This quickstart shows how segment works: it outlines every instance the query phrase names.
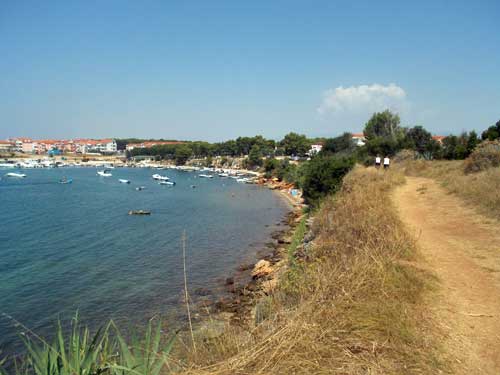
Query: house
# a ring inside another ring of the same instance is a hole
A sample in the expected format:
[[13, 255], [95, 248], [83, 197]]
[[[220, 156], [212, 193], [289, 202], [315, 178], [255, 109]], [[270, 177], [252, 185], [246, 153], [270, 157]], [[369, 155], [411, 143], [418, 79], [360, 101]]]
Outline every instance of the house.
[[69, 147], [73, 150], [75, 150], [71, 152], [76, 152], [84, 154], [90, 153], [113, 154], [117, 152], [117, 142], [113, 139], [102, 139], [98, 140], [90, 139], [74, 139]]
[[13, 152], [15, 148], [15, 144], [14, 144], [10, 141], [8, 141], [0, 140], [0, 152]]
[[319, 144], [312, 144], [310, 149], [307, 154], [311, 156], [316, 154], [320, 152], [322, 150], [323, 146], [324, 145], [317, 143]]
[[447, 136], [434, 135], [433, 137], [432, 135], [432, 139], [439, 143], [441, 145], [443, 145], [443, 141], [446, 137]]
[[364, 146], [366, 142], [366, 139], [364, 133], [352, 133], [352, 139], [356, 145], [357, 146]]

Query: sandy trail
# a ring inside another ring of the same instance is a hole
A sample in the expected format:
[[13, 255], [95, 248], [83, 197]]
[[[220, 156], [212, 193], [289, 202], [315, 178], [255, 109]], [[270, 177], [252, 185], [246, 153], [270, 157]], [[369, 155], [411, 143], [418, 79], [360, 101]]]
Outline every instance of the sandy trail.
[[445, 332], [444, 347], [451, 358], [456, 374], [500, 374], [500, 223], [480, 215], [466, 205], [457, 197], [446, 192], [438, 183], [430, 179], [409, 177], [406, 184], [398, 188], [394, 194], [394, 199], [404, 222], [418, 237], [418, 245], [424, 257], [425, 267], [431, 269], [440, 281], [440, 287], [430, 304], [438, 322]]

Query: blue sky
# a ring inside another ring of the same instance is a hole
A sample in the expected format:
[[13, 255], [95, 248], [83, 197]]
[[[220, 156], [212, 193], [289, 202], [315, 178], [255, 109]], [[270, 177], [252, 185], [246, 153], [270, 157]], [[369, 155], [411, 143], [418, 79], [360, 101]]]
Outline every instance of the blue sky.
[[500, 119], [500, 1], [358, 1], [91, 1], [34, 1], [2, 0], [0, 4], [0, 137], [27, 136], [38, 138], [103, 137], [155, 137], [217, 141], [244, 135], [260, 134], [277, 139], [292, 130], [312, 136], [333, 136], [345, 131], [360, 131], [372, 112], [389, 108], [399, 112], [404, 125], [421, 124], [437, 135], [474, 129], [482, 130]]

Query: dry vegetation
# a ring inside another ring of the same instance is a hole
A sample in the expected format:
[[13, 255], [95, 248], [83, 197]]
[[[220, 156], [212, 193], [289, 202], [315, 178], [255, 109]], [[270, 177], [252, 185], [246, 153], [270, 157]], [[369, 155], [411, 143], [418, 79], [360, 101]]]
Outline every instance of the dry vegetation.
[[[486, 169], [477, 169], [481, 171], [474, 173], [467, 173], [471, 168], [471, 163], [475, 162], [478, 158], [461, 161], [428, 161], [418, 160], [405, 162], [401, 164], [404, 172], [409, 175], [414, 176], [433, 178], [440, 182], [449, 192], [456, 194], [472, 206], [476, 208], [482, 213], [491, 217], [500, 218], [500, 191], [498, 187], [500, 186], [500, 168], [494, 166]], [[484, 161], [480, 161], [478, 165], [484, 165]]]
[[414, 267], [412, 260], [416, 255], [414, 241], [404, 229], [390, 198], [391, 189], [405, 180], [401, 173], [357, 168], [345, 178], [342, 190], [334, 197], [327, 198], [317, 214], [312, 230], [314, 237], [313, 245], [307, 252], [306, 261], [300, 260], [283, 275], [280, 287], [272, 296], [263, 297], [257, 308], [260, 323], [249, 331], [233, 328], [221, 336], [198, 341], [196, 352], [191, 349], [186, 360], [179, 364], [186, 374], [420, 374], [437, 373], [440, 366], [439, 355], [435, 341], [429, 332], [433, 332], [423, 300], [428, 289], [429, 275]]

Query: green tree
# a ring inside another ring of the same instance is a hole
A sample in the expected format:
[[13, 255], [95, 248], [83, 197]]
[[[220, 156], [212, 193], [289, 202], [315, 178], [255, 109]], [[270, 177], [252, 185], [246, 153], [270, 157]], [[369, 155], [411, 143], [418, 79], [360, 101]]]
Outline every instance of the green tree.
[[409, 129], [406, 134], [406, 137], [411, 144], [415, 150], [421, 154], [423, 154], [428, 151], [429, 145], [432, 141], [432, 136], [430, 132], [429, 132], [421, 126], [416, 126]]
[[187, 161], [192, 155], [192, 150], [188, 145], [184, 144], [183, 144], [176, 147], [174, 153], [174, 158], [176, 165], [184, 165]]
[[280, 146], [283, 148], [285, 155], [294, 156], [305, 156], [308, 151], [309, 151], [311, 144], [307, 137], [304, 135], [300, 135], [296, 133], [292, 132], [287, 134], [280, 143]]
[[305, 173], [304, 180], [302, 185], [303, 193], [306, 202], [314, 206], [318, 204], [321, 199], [328, 194], [335, 192], [341, 185], [342, 179], [354, 165], [354, 160], [350, 158], [340, 158], [332, 156], [321, 156], [321, 155], [312, 159], [305, 168]]
[[393, 113], [388, 110], [384, 110], [386, 111], [374, 113], [367, 123], [365, 125], [364, 131], [365, 137], [369, 140], [373, 139], [377, 137], [388, 138], [395, 140], [397, 140], [403, 136], [403, 130], [400, 125], [400, 120], [399, 115]]
[[341, 152], [349, 153], [355, 150], [356, 146], [352, 138], [352, 134], [347, 132], [340, 136], [333, 138], [329, 138], [325, 140], [322, 150], [323, 153], [328, 153], [333, 154]]
[[467, 147], [466, 145], [467, 151], [467, 156], [471, 154], [479, 143], [479, 141], [477, 133], [473, 130], [468, 134]]
[[382, 156], [392, 156], [396, 154], [400, 149], [400, 144], [397, 140], [387, 137], [376, 137], [371, 139], [366, 143], [366, 147], [368, 154], [373, 156], [377, 155]]
[[496, 122], [496, 124], [491, 126], [486, 130], [482, 133], [482, 139], [485, 140], [494, 140], [500, 138], [500, 120]]
[[251, 167], [261, 166], [263, 164], [263, 160], [262, 159], [263, 155], [261, 149], [258, 145], [253, 145], [248, 155], [248, 165]]

